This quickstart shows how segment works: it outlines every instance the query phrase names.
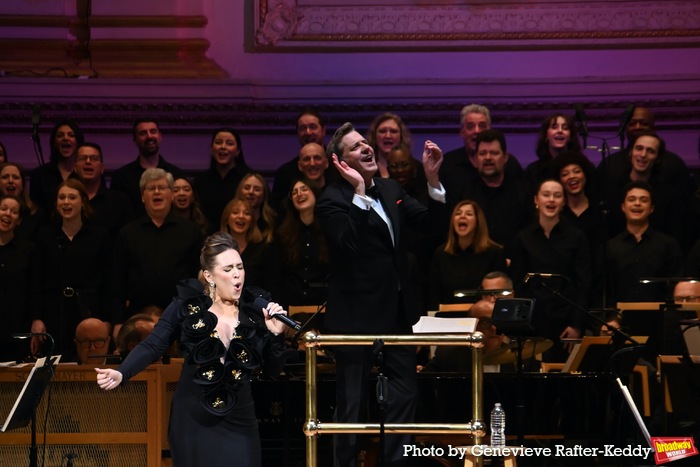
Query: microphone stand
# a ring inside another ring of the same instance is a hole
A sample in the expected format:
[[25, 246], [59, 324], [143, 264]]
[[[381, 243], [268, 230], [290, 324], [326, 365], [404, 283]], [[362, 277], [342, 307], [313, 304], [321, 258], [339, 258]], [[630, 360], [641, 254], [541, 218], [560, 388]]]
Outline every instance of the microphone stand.
[[[548, 291], [555, 296], [561, 299], [585, 316], [607, 328], [612, 334], [611, 338], [613, 345], [616, 350], [612, 353], [608, 361], [609, 369], [618, 380], [619, 376], [615, 368], [618, 359], [626, 355], [624, 354], [632, 353], [632, 356], [639, 354], [644, 347], [631, 336], [620, 329], [613, 326], [609, 326], [604, 320], [591, 313], [585, 308], [561, 294], [559, 291], [551, 287], [540, 279], [540, 283], [544, 289]], [[634, 346], [627, 348], [621, 347], [627, 341], [631, 342]], [[618, 426], [621, 422], [622, 407], [617, 416], [617, 420]], [[623, 386], [616, 385], [621, 393]], [[618, 429], [617, 433], [620, 435], [621, 431]], [[623, 396], [622, 404], [624, 404], [624, 393]], [[630, 374], [626, 375], [629, 379]]]
[[[29, 467], [38, 467], [38, 450], [36, 440], [36, 413], [39, 400], [31, 406], [31, 428], [29, 458]], [[52, 377], [54, 372], [54, 368], [52, 355], [55, 343], [53, 337], [47, 333], [21, 333], [17, 334], [13, 334], [12, 338], [21, 339], [26, 339], [34, 337], [44, 337], [47, 339], [49, 352], [42, 368], [47, 367]]]
[[602, 326], [605, 326], [612, 334], [613, 343], [620, 345], [628, 341], [637, 346], [643, 346], [631, 336], [620, 329], [609, 325], [602, 319], [588, 311], [587, 309], [562, 294], [557, 290], [551, 287], [544, 281], [540, 280], [540, 284], [542, 287], [553, 295], [561, 299], [581, 313], [585, 317], [589, 318]]
[[41, 121], [41, 106], [37, 104], [33, 106], [32, 113], [32, 134], [31, 138], [33, 142], [34, 150], [40, 167], [45, 164], [41, 142], [39, 134], [39, 128]]
[[[596, 189], [596, 191], [603, 194], [603, 199], [598, 200], [598, 204], [600, 208], [603, 219], [603, 238], [606, 243], [610, 236], [610, 227], [609, 210], [611, 193], [609, 183], [608, 185], [610, 167], [608, 162], [611, 149], [621, 149], [617, 147], [610, 147], [606, 138], [597, 136], [589, 136], [602, 142], [599, 148], [595, 146], [590, 147], [601, 153], [601, 161], [599, 167], [603, 168], [597, 181], [603, 189], [601, 190]], [[604, 308], [607, 304], [607, 294], [608, 284], [607, 280], [609, 261], [607, 249], [604, 244], [602, 254], [602, 271], [600, 271], [600, 279], [603, 285], [601, 288], [601, 304]]]

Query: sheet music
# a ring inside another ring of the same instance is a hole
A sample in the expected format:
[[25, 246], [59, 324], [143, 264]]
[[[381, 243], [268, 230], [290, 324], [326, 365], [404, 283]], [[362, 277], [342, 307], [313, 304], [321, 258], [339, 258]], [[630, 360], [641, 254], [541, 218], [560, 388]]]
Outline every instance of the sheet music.
[[476, 318], [448, 318], [425, 316], [421, 316], [420, 320], [413, 327], [413, 333], [436, 333], [440, 334], [463, 333], [471, 333], [475, 332], [478, 319]]

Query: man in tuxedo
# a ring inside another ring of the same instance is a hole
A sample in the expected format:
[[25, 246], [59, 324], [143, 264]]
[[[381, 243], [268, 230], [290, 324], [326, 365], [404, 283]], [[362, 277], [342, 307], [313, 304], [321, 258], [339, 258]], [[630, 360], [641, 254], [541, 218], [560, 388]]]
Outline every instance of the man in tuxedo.
[[[317, 211], [325, 230], [331, 256], [328, 310], [324, 324], [325, 332], [344, 334], [409, 334], [420, 313], [412, 293], [405, 243], [405, 231], [408, 226], [430, 228], [430, 216], [426, 207], [406, 194], [398, 182], [392, 179], [373, 178], [377, 168], [374, 151], [363, 136], [346, 122], [335, 133], [326, 151], [342, 178], [327, 187], [317, 204]], [[337, 369], [337, 422], [360, 422], [367, 398], [368, 376], [376, 359], [370, 346], [340, 346], [335, 349]], [[388, 379], [386, 423], [406, 423], [413, 421], [416, 403], [415, 346], [385, 346], [383, 350], [384, 372]], [[442, 161], [442, 152], [434, 142], [425, 141], [423, 162], [432, 202], [444, 203], [444, 190], [439, 181], [438, 170]], [[357, 466], [357, 435], [336, 435], [334, 450], [336, 466], [351, 467]], [[407, 465], [408, 458], [403, 458], [403, 445], [411, 442], [410, 435], [387, 435], [384, 452], [379, 454], [385, 466]]]

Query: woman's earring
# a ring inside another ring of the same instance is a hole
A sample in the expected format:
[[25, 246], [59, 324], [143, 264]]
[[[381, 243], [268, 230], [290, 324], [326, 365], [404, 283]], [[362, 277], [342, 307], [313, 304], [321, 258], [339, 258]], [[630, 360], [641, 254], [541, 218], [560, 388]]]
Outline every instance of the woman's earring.
[[209, 295], [212, 300], [213, 301], [215, 297], [215, 283], [212, 281], [211, 281], [207, 284], [209, 284]]

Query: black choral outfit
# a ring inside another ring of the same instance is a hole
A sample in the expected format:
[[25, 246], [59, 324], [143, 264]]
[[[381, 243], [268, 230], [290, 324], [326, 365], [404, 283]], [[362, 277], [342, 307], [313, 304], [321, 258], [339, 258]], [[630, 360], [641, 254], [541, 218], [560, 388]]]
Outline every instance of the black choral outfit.
[[270, 258], [270, 245], [264, 241], [258, 242], [249, 242], [240, 254], [242, 260], [246, 271], [246, 283], [256, 286], [264, 288], [268, 290], [274, 290], [274, 287], [270, 287], [270, 279], [268, 272], [272, 265], [273, 258]]
[[[461, 187], [461, 192], [456, 199], [451, 199], [452, 207], [459, 201], [468, 199], [477, 202], [484, 212], [488, 226], [489, 236], [496, 242], [508, 248], [518, 232], [527, 226], [531, 218], [533, 197], [529, 194], [523, 181], [511, 175], [506, 171], [503, 183], [497, 187], [491, 187], [486, 185], [480, 176], [475, 176]], [[452, 195], [447, 191], [448, 200]], [[445, 231], [450, 223], [446, 223]]]
[[273, 272], [274, 276], [272, 285], [279, 293], [275, 292], [275, 296], [285, 309], [289, 306], [304, 305], [318, 305], [326, 302], [329, 267], [327, 262], [323, 263], [320, 259], [320, 245], [322, 232], [316, 230], [315, 224], [309, 225], [301, 224], [297, 245], [291, 247], [300, 250], [296, 264], [291, 264], [284, 248], [279, 242], [271, 245], [271, 258], [277, 258], [277, 266]]
[[30, 196], [33, 202], [35, 203], [46, 212], [53, 212], [56, 206], [56, 199], [59, 185], [64, 181], [63, 176], [56, 161], [52, 161], [40, 166], [33, 170], [30, 176]]
[[71, 241], [63, 231], [61, 225], [55, 225], [43, 232], [37, 243], [37, 273], [40, 277], [37, 284], [40, 289], [37, 293], [39, 307], [34, 312], [34, 318], [43, 320], [47, 331], [55, 340], [54, 353], [64, 355], [63, 361], [73, 361], [76, 351], [73, 341], [76, 327], [83, 319], [91, 317], [107, 320], [108, 287], [112, 260], [111, 248], [112, 240], [108, 232], [90, 222], [85, 222]]
[[16, 236], [5, 245], [0, 245], [0, 302], [2, 306], [0, 310], [0, 317], [2, 321], [2, 330], [0, 334], [0, 361], [18, 360], [28, 356], [30, 352], [27, 340], [12, 339], [12, 333], [27, 333], [30, 328], [30, 302], [32, 295], [31, 287], [35, 279], [34, 262], [35, 250], [34, 244], [22, 238]]
[[[649, 218], [650, 224], [653, 228], [674, 238], [687, 250], [693, 244], [686, 234], [696, 228], [687, 218], [687, 203], [692, 196], [692, 182], [688, 168], [680, 157], [669, 150], [658, 156], [648, 181], [653, 190], [652, 194], [654, 209]], [[626, 222], [620, 207], [625, 197], [626, 185], [631, 182], [630, 175], [632, 168], [629, 148], [612, 155], [600, 163], [597, 174], [597, 180], [601, 180], [598, 196], [605, 204], [608, 210], [608, 240], [625, 230]]]
[[239, 305], [239, 322], [228, 349], [220, 339], [216, 330], [217, 316], [209, 311], [212, 302], [196, 279], [188, 279], [177, 286], [178, 294], [169, 305], [149, 336], [130, 353], [118, 369], [122, 373], [124, 383], [159, 358], [175, 340], [179, 340], [179, 349], [184, 358], [183, 369], [173, 398], [168, 436], [174, 467], [228, 467], [234, 465], [252, 467], [261, 466], [261, 446], [250, 381], [252, 373], [262, 367], [266, 373], [275, 374], [283, 361], [284, 347], [284, 335], [275, 336], [267, 329], [262, 311], [252, 305], [253, 298], [266, 292], [246, 289]]
[[626, 229], [622, 232], [607, 242], [608, 282], [608, 304], [614, 306], [616, 302], [663, 302], [672, 295], [672, 289], [667, 284], [658, 282], [648, 283], [641, 283], [640, 278], [661, 278], [680, 277], [683, 271], [683, 260], [680, 247], [677, 241], [671, 237], [649, 227], [642, 235], [640, 241]]
[[[465, 147], [463, 146], [443, 154], [443, 162], [439, 170], [439, 178], [443, 186], [447, 192], [448, 197], [454, 202], [460, 194], [464, 185], [471, 182], [474, 177], [478, 177], [478, 172], [470, 160]], [[522, 179], [524, 172], [517, 158], [510, 153], [504, 169], [509, 179]]]
[[94, 213], [91, 219], [95, 224], [104, 227], [114, 238], [124, 226], [134, 218], [132, 206], [127, 196], [123, 193], [109, 189], [103, 184], [102, 184], [93, 198], [89, 200], [90, 205]]
[[[131, 204], [134, 216], [139, 216], [146, 213], [142, 200], [142, 193], [139, 185], [141, 176], [146, 169], [141, 166], [139, 157], [137, 156], [136, 160], [117, 169], [112, 175], [110, 185], [110, 189], [124, 193], [128, 197]], [[161, 156], [159, 156], [157, 167], [163, 169], [167, 172], [171, 173], [175, 180], [184, 177], [184, 172], [176, 166], [168, 162]]]
[[45, 211], [42, 208], [38, 207], [34, 213], [30, 213], [29, 210], [23, 207], [25, 212], [22, 216], [22, 221], [15, 229], [15, 235], [35, 243], [43, 230], [50, 224], [49, 217]]
[[167, 306], [175, 291], [174, 284], [179, 280], [196, 275], [199, 270], [199, 255], [203, 241], [201, 232], [195, 223], [178, 215], [171, 210], [160, 227], [156, 226], [147, 214], [129, 223], [119, 232], [114, 245], [114, 264], [112, 280], [113, 301], [112, 306], [112, 323], [119, 323], [148, 306], [155, 305], [163, 309]]
[[221, 223], [221, 217], [225, 207], [228, 202], [235, 197], [236, 191], [240, 182], [251, 169], [241, 161], [238, 161], [235, 167], [228, 171], [223, 178], [214, 166], [210, 166], [206, 171], [199, 174], [194, 178], [193, 187], [200, 205], [202, 212], [207, 220], [209, 229], [212, 232], [218, 231]]
[[458, 290], [478, 290], [484, 277], [488, 272], [498, 271], [506, 272], [507, 267], [506, 258], [503, 249], [498, 247], [489, 247], [486, 251], [477, 254], [472, 245], [463, 250], [457, 246], [454, 255], [446, 252], [444, 243], [435, 250], [430, 269], [429, 279], [430, 289], [428, 305], [429, 309], [436, 310], [439, 304], [470, 302], [477, 302], [481, 296], [474, 296], [464, 299], [455, 297], [454, 292]]
[[[532, 323], [538, 335], [552, 340], [555, 345], [546, 357], [548, 361], [565, 360], [567, 355], [558, 337], [567, 325], [582, 330], [582, 312], [562, 298], [554, 294], [549, 287], [581, 308], [588, 307], [592, 270], [591, 256], [587, 240], [583, 232], [561, 219], [553, 228], [548, 239], [539, 223], [533, 223], [517, 235], [509, 253], [511, 261], [510, 272], [516, 287], [517, 296], [535, 298], [536, 300]], [[535, 272], [560, 275], [560, 277], [526, 279], [526, 274]]]

